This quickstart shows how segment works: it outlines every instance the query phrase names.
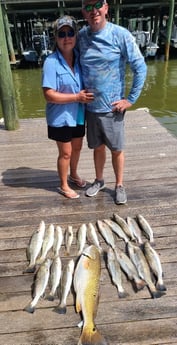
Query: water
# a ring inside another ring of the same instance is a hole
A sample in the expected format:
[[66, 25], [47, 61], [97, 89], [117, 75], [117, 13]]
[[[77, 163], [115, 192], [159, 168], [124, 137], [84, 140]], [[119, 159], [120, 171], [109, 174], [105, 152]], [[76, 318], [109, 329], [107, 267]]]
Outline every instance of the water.
[[[151, 114], [158, 119], [160, 123], [164, 126], [177, 137], [177, 59], [172, 60], [172, 59], [166, 62], [159, 60], [152, 60], [147, 62], [148, 68], [148, 73], [144, 88], [140, 97], [136, 104], [131, 109], [146, 107], [149, 108]], [[18, 114], [19, 118], [26, 118], [45, 117], [45, 102], [41, 87], [42, 70], [38, 68], [36, 69], [17, 69], [12, 71], [16, 95]], [[131, 73], [129, 70], [127, 77], [127, 84], [130, 88]], [[0, 118], [3, 117], [1, 107], [0, 109]]]
[[175, 60], [165, 61], [155, 60], [147, 62], [148, 68], [148, 73], [144, 88], [142, 93], [139, 99], [136, 103], [131, 109], [135, 109], [141, 107], [145, 107], [149, 108], [151, 114], [158, 119], [160, 123], [176, 136], [177, 136], [177, 60], [173, 59]]

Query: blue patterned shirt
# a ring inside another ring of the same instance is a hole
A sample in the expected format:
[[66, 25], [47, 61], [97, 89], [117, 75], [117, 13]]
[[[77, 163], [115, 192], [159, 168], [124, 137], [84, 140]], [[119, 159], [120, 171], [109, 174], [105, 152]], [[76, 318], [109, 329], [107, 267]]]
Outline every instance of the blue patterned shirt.
[[132, 35], [126, 28], [107, 22], [104, 28], [96, 32], [91, 32], [90, 27], [84, 27], [79, 31], [78, 44], [80, 55], [80, 60], [84, 84], [84, 88], [91, 92], [93, 92], [95, 97], [94, 101], [86, 105], [88, 111], [101, 113], [112, 111], [112, 102], [125, 98], [125, 86], [126, 64], [128, 63], [133, 73], [133, 79], [132, 86], [127, 99], [131, 104], [135, 103], [139, 96], [143, 87], [147, 71], [147, 67], [143, 57]]

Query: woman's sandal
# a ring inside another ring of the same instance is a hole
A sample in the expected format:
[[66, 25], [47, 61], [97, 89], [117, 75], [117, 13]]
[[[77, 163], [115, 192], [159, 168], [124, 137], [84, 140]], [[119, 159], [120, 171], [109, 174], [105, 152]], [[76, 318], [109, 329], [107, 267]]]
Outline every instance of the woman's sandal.
[[74, 184], [78, 187], [80, 188], [84, 188], [86, 185], [86, 181], [80, 178], [76, 179], [78, 178], [74, 178], [70, 176], [68, 178], [69, 182], [73, 183]]
[[60, 188], [58, 188], [59, 193], [70, 199], [77, 199], [81, 196], [79, 194], [74, 191], [70, 191], [72, 192], [68, 191], [68, 192], [63, 190]]

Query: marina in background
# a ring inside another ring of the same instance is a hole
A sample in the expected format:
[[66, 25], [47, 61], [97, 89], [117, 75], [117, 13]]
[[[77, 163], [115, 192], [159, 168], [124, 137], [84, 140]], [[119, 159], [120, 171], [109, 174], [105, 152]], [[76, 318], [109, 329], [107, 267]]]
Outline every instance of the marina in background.
[[[17, 63], [11, 61], [11, 66], [25, 67], [25, 65], [32, 64], [38, 66], [42, 65], [47, 55], [51, 53], [53, 45], [53, 22], [61, 15], [66, 14], [73, 15], [78, 21], [80, 27], [87, 24], [83, 19], [81, 11], [81, 1], [59, 1], [25, 0], [20, 1], [10, 0], [0, 0], [0, 4], [5, 7], [9, 23], [11, 35]], [[151, 3], [138, 0], [134, 1], [128, 0], [109, 0], [109, 20], [128, 28], [132, 33], [145, 58], [152, 58], [166, 49], [165, 45], [168, 39], [169, 25], [171, 21], [171, 30], [170, 47], [177, 49], [177, 13], [176, 9], [177, 1], [152, 1]]]

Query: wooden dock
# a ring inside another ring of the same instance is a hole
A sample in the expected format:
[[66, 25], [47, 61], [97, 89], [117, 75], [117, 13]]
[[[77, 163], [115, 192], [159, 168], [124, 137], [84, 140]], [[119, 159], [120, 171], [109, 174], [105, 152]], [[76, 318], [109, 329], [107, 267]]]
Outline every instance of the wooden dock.
[[[128, 204], [124, 206], [117, 206], [114, 202], [114, 177], [111, 165], [111, 159], [108, 151], [105, 173], [106, 188], [93, 198], [85, 198], [84, 191], [80, 191], [81, 197], [76, 200], [69, 200], [57, 193], [58, 181], [56, 170], [57, 149], [54, 142], [47, 139], [45, 119], [38, 119], [20, 120], [20, 129], [16, 131], [6, 131], [0, 124], [0, 282], [0, 345], [77, 345], [81, 330], [76, 326], [80, 321], [80, 317], [75, 311], [73, 293], [69, 295], [66, 315], [60, 315], [54, 312], [54, 308], [58, 303], [57, 298], [53, 303], [41, 298], [33, 315], [22, 310], [31, 299], [31, 287], [34, 277], [32, 273], [22, 274], [28, 263], [26, 257], [26, 248], [33, 232], [43, 218], [47, 226], [51, 223], [55, 225], [60, 224], [64, 230], [69, 225], [73, 226], [75, 235], [80, 224], [111, 217], [114, 211], [124, 218], [128, 216], [135, 217], [139, 212], [146, 218], [154, 231], [155, 247], [160, 256], [164, 274], [164, 282], [167, 288], [166, 294], [158, 299], [152, 299], [147, 287], [136, 293], [133, 289], [131, 284], [123, 273], [123, 285], [129, 295], [123, 299], [118, 298], [116, 287], [112, 285], [103, 257], [100, 287], [100, 298], [96, 322], [97, 326], [110, 345], [168, 345], [177, 344], [177, 191], [177, 140], [151, 116], [147, 110], [140, 109], [135, 111], [129, 111], [126, 115], [126, 148], [125, 185], [128, 196]], [[84, 144], [79, 167], [80, 175], [90, 183], [94, 178], [94, 170], [92, 158], [92, 151], [87, 149], [86, 142]], [[60, 256], [64, 265], [70, 257], [76, 258], [76, 235], [74, 237], [71, 256], [66, 256], [63, 244]], [[104, 249], [108, 248], [103, 239], [99, 234], [100, 242]], [[123, 248], [124, 242], [116, 238], [117, 246]]]

